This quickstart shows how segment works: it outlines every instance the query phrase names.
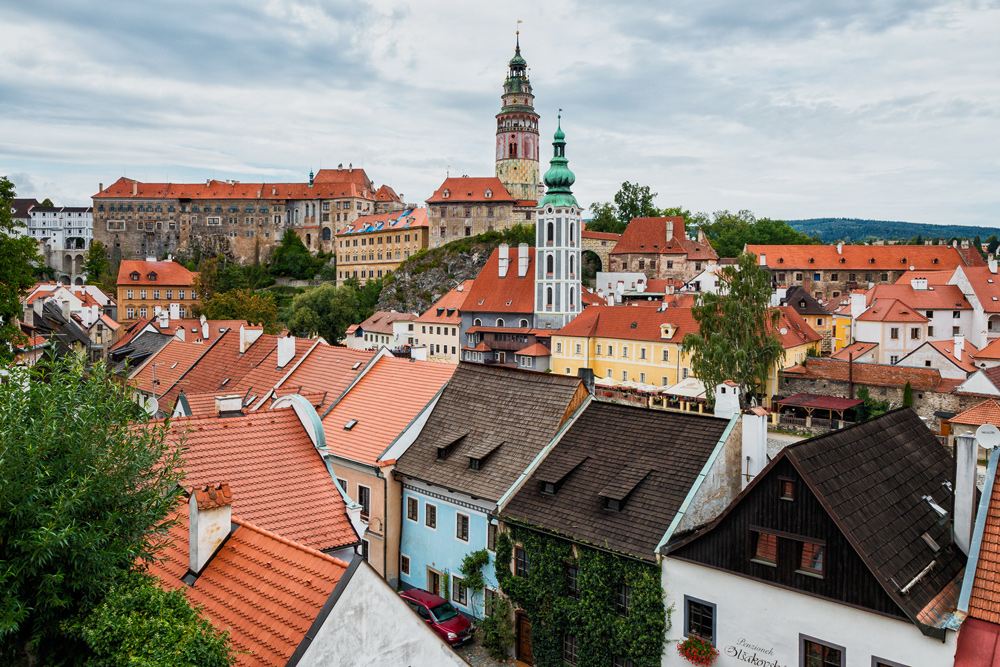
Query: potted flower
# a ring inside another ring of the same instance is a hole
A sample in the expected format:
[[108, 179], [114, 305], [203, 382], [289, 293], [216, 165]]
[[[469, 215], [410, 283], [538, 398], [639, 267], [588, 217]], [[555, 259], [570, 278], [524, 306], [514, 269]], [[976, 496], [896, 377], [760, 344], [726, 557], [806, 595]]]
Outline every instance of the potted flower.
[[719, 653], [717, 649], [709, 642], [695, 635], [689, 635], [686, 639], [678, 644], [678, 653], [691, 663], [697, 665], [703, 665], [707, 666], [712, 664]]

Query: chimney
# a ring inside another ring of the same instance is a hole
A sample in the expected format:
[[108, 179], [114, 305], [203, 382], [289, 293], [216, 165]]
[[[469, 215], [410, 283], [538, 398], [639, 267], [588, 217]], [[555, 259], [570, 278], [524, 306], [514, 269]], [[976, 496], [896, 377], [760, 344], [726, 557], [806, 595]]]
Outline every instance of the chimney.
[[103, 183], [99, 183], [99, 192], [103, 192], [104, 188], [103, 185]]
[[192, 488], [189, 504], [190, 556], [189, 569], [198, 576], [214, 554], [228, 537], [232, 530], [231, 515], [232, 494], [227, 483], [223, 483], [216, 487], [208, 485], [202, 488]]
[[272, 193], [271, 191], [272, 196], [276, 196], [277, 192], [276, 191], [276, 186], [272, 186]]
[[529, 246], [525, 242], [518, 245], [518, 277], [524, 277], [527, 272], [529, 260], [528, 251]]
[[207, 342], [210, 336], [209, 335], [210, 331], [209, 324], [202, 315], [201, 330], [202, 328], [202, 339]]
[[150, 262], [154, 262], [156, 261], [156, 257], [149, 255], [147, 255], [145, 259], [145, 261]]
[[838, 254], [838, 255], [842, 255], [843, 242], [838, 242], [837, 246], [836, 246]]
[[169, 303], [169, 314], [170, 318], [175, 320], [180, 319], [179, 303]]
[[241, 324], [240, 329], [240, 354], [244, 353], [263, 333], [263, 327], [248, 327]]
[[153, 310], [153, 314], [154, 318], [158, 318], [160, 313], [162, 309], [160, 305], [154, 305]]
[[767, 265], [766, 260], [766, 255], [762, 252], [759, 256], [759, 265], [761, 266], [765, 266]]
[[740, 413], [739, 388], [735, 382], [728, 380], [715, 386], [715, 400], [714, 413], [717, 418], [730, 419], [735, 415]]
[[674, 222], [671, 218], [667, 218], [666, 231], [666, 242], [668, 245], [674, 236]]
[[158, 323], [159, 328], [164, 329], [169, 328], [169, 312], [165, 310], [160, 310], [157, 315]]
[[954, 356], [957, 360], [961, 361], [962, 353], [964, 349], [964, 343], [965, 339], [964, 335], [956, 335], [954, 338]]
[[851, 315], [852, 319], [855, 319], [865, 312], [867, 308], [866, 301], [866, 296], [864, 292], [856, 291], [851, 292]]
[[70, 303], [68, 300], [64, 300], [58, 303], [60, 303], [61, 310], [63, 318], [67, 320], [67, 321], [71, 319]]
[[991, 274], [997, 274], [998, 260], [994, 258], [988, 259], [989, 270]]
[[215, 411], [218, 416], [224, 417], [242, 414], [243, 400], [242, 395], [236, 394], [231, 395], [223, 395], [215, 396]]
[[698, 242], [701, 244], [705, 244], [707, 241], [707, 239], [702, 228], [700, 227], [699, 226], [698, 233]]
[[928, 278], [912, 278], [911, 281], [911, 288], [916, 291], [926, 291], [928, 288]]
[[509, 248], [508, 244], [504, 243], [499, 246], [499, 270], [498, 274], [500, 278], [505, 278], [509, 269], [509, 264], [510, 260], [509, 255]]
[[295, 337], [290, 335], [278, 339], [277, 344], [277, 368], [283, 368], [295, 357]]
[[583, 381], [584, 386], [590, 395], [593, 395], [595, 391], [595, 375], [593, 369], [587, 368], [580, 368], [578, 371], [578, 375]]
[[743, 471], [741, 488], [745, 488], [767, 464], [766, 448], [767, 434], [767, 411], [761, 407], [755, 407], [742, 414], [742, 449]]
[[132, 194], [133, 196], [137, 196], [137, 181], [133, 181], [133, 190]]
[[965, 554], [969, 553], [975, 519], [975, 509], [977, 474], [978, 441], [973, 433], [956, 436], [955, 444], [956, 476], [954, 491], [953, 537], [956, 544]]

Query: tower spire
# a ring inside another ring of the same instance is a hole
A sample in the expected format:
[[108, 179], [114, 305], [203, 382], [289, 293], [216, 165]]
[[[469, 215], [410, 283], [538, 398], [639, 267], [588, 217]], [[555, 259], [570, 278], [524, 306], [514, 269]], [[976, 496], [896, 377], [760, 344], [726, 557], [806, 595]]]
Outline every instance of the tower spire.
[[557, 129], [553, 137], [553, 156], [550, 162], [550, 168], [545, 174], [543, 179], [547, 189], [546, 194], [539, 206], [550, 204], [556, 207], [580, 207], [572, 193], [571, 187], [575, 181], [575, 176], [568, 166], [568, 160], [565, 156], [565, 134], [561, 128], [561, 108], [558, 120]]

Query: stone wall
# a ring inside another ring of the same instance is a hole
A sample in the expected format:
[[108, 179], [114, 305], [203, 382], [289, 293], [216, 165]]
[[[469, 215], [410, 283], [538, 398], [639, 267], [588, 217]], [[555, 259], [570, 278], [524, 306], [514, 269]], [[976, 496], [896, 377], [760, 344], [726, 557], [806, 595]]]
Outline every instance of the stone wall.
[[451, 205], [431, 205], [428, 212], [429, 218], [429, 247], [438, 247], [456, 239], [479, 235], [487, 232], [508, 229], [518, 224], [535, 224], [533, 209], [516, 208], [510, 203], [493, 204], [486, 202]]
[[708, 263], [703, 261], [690, 261], [685, 254], [670, 255], [651, 253], [621, 253], [610, 255], [610, 272], [642, 272], [650, 279], [674, 279], [688, 282], [700, 273], [707, 267]]

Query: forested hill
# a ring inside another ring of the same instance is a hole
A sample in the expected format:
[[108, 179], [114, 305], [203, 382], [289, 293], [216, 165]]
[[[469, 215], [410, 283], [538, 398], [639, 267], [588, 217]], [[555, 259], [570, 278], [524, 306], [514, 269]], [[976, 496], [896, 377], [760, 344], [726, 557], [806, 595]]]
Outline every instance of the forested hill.
[[817, 234], [824, 243], [864, 241], [869, 238], [896, 239], [912, 239], [918, 236], [928, 239], [972, 238], [979, 236], [984, 243], [990, 235], [1000, 233], [1000, 228], [956, 225], [944, 225], [891, 221], [884, 221], [841, 218], [819, 218], [802, 220], [787, 220], [788, 224], [795, 230], [810, 236]]

